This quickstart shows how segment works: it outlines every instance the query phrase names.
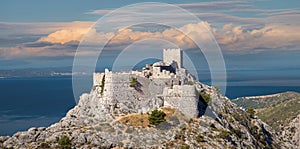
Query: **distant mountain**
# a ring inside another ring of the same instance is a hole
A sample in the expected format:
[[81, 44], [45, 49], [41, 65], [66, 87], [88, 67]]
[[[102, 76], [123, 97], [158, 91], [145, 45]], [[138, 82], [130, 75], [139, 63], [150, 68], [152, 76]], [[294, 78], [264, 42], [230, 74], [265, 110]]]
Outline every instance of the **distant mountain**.
[[300, 146], [300, 94], [295, 92], [287, 92], [281, 93], [271, 95], [261, 96], [244, 97], [233, 100], [234, 103], [245, 108], [254, 108], [258, 117], [265, 122], [275, 129], [279, 133], [280, 133], [283, 138], [292, 142], [296, 145]]
[[[34, 77], [51, 76], [66, 76], [74, 74], [77, 75], [84, 75], [85, 73], [84, 71], [82, 72], [78, 72], [72, 73], [72, 67], [70, 66], [68, 67], [57, 67], [39, 68], [34, 68], [18, 69], [0, 70], [0, 78], [9, 78], [28, 77]], [[83, 70], [87, 70], [87, 68], [82, 66], [85, 69], [81, 69]]]

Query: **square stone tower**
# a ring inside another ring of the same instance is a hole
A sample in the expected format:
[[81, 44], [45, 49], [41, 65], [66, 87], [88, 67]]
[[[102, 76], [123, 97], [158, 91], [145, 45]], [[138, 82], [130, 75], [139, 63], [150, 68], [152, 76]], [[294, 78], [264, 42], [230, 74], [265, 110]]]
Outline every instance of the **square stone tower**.
[[173, 61], [175, 61], [180, 69], [181, 67], [182, 69], [183, 64], [182, 66], [182, 51], [179, 49], [163, 49], [163, 62], [165, 62], [165, 63], [170, 65], [171, 63], [172, 65]]

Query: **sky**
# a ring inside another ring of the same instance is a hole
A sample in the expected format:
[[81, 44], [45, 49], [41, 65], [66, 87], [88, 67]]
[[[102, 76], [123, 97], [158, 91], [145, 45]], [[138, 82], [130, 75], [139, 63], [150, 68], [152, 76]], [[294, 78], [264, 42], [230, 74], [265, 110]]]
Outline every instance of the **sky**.
[[[152, 1], [172, 4], [182, 8], [197, 16], [201, 20], [200, 22], [186, 23], [183, 15], [166, 11], [168, 16], [178, 18], [179, 22], [170, 22], [176, 24], [180, 30], [191, 33], [195, 36], [205, 40], [205, 34], [203, 30], [199, 29], [199, 26], [205, 26], [213, 35], [222, 50], [228, 71], [241, 70], [250, 70], [261, 71], [278, 70], [281, 75], [288, 70], [297, 70], [286, 77], [291, 77], [299, 75], [300, 70], [300, 18], [300, 5], [299, 0], [290, 0], [286, 1], [278, 0], [243, 0], [219, 1], [207, 0], [203, 1], [185, 0], [167, 0], [165, 1]], [[90, 34], [94, 31], [90, 28], [97, 20], [116, 9], [127, 5], [149, 1], [126, 1], [122, 0], [112, 1], [88, 0], [90, 1], [74, 0], [67, 0], [63, 1], [53, 0], [49, 1], [31, 0], [22, 1], [12, 0], [2, 0], [0, 3], [0, 70], [5, 69], [15, 69], [71, 66], [78, 46], [86, 34]], [[165, 38], [183, 48], [184, 49], [191, 49], [195, 48], [193, 42], [174, 29], [161, 26], [152, 26], [153, 30], [139, 30], [138, 27], [125, 28], [121, 29], [123, 26], [117, 23], [125, 20], [131, 22], [134, 18], [130, 17], [132, 12], [124, 12], [124, 13], [114, 20], [111, 20], [115, 28], [114, 32], [95, 32], [93, 38], [99, 42], [103, 42], [109, 38], [116, 37], [111, 42], [108, 50], [120, 50], [123, 45], [127, 45], [150, 37], [161, 38]], [[146, 8], [156, 13], [160, 13], [161, 9], [158, 5], [152, 8]], [[107, 25], [99, 27], [107, 28], [112, 27]]]

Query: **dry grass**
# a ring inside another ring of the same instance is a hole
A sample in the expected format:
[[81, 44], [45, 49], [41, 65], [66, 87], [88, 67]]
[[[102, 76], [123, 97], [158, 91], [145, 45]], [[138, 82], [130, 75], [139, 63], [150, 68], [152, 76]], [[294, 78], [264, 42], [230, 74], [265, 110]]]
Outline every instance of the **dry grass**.
[[[148, 127], [150, 126], [148, 118], [149, 118], [149, 114], [145, 114], [134, 113], [130, 114], [116, 118], [116, 122], [119, 122], [123, 124], [124, 125], [137, 127], [139, 126], [144, 127]], [[162, 107], [161, 109], [166, 115], [165, 119], [167, 120], [168, 119], [176, 112], [176, 109], [174, 108], [166, 107]]]
[[133, 126], [137, 127], [138, 126], [147, 127], [149, 126], [149, 122], [148, 118], [149, 116], [148, 114], [144, 114], [132, 113], [134, 114], [130, 114], [123, 116], [119, 117], [115, 120], [120, 122], [124, 125]]
[[165, 119], [167, 120], [168, 119], [172, 116], [173, 116], [176, 111], [176, 109], [175, 108], [167, 107], [162, 107], [161, 109], [166, 115]]
[[116, 146], [118, 147], [114, 147], [111, 149], [125, 149], [122, 147]]

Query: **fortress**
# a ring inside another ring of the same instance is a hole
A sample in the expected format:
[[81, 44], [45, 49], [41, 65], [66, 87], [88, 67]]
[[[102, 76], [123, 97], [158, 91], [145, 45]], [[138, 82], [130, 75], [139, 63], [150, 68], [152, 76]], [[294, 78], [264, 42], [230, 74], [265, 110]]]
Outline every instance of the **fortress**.
[[146, 113], [152, 110], [162, 107], [173, 107], [179, 110], [184, 114], [191, 117], [199, 117], [199, 94], [194, 84], [195, 80], [193, 76], [185, 69], [183, 68], [182, 61], [182, 51], [179, 49], [163, 49], [163, 61], [157, 62], [153, 64], [147, 64], [142, 70], [126, 72], [112, 72], [107, 69], [102, 73], [94, 73], [93, 78], [93, 88], [97, 91], [97, 95], [110, 110], [110, 112], [116, 115], [120, 115], [123, 113]]

